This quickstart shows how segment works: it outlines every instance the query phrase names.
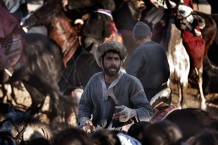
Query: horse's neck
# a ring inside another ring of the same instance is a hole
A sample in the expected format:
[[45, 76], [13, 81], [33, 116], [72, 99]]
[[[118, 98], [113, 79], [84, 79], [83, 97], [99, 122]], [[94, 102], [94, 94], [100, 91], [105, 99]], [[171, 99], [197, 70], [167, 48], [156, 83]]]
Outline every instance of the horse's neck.
[[160, 21], [163, 17], [164, 13], [164, 10], [162, 8], [158, 8], [152, 7], [150, 10], [146, 11], [145, 10], [145, 14], [143, 11], [143, 17], [142, 19], [147, 21], [145, 22], [152, 23], [150, 24], [154, 25]]
[[77, 38], [76, 38], [78, 34], [76, 32], [72, 26], [71, 26], [70, 22], [72, 22], [63, 14], [65, 13], [61, 13], [56, 17], [54, 18], [52, 23], [51, 26], [52, 26], [49, 31], [49, 36], [56, 41], [56, 42], [62, 49], [62, 51], [63, 53], [73, 47], [78, 46], [78, 43], [75, 42]]
[[136, 10], [133, 5], [129, 2], [128, 3], [128, 7], [130, 11], [131, 15], [134, 20], [140, 20], [142, 15], [142, 11]]

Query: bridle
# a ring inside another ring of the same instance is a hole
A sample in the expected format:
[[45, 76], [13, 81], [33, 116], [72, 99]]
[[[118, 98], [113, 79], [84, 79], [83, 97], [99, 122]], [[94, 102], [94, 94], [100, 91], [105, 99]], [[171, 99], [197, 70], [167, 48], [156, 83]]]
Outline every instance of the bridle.
[[192, 31], [193, 29], [193, 27], [191, 23], [187, 21], [187, 18], [195, 13], [193, 12], [192, 12], [186, 16], [184, 18], [181, 13], [183, 12], [178, 12], [178, 9], [179, 5], [178, 3], [174, 9], [173, 7], [172, 16], [175, 20], [175, 23], [177, 27], [181, 30], [187, 30]]
[[[11, 133], [13, 138], [17, 144], [21, 143], [23, 140], [23, 135], [26, 130], [26, 128], [29, 122], [30, 118], [30, 114], [28, 114], [22, 122], [24, 122], [24, 124], [20, 130], [18, 127], [17, 127], [15, 122], [9, 117], [7, 117], [1, 124], [1, 128], [4, 124], [5, 123], [9, 121], [12, 125], [11, 127], [12, 129], [12, 131], [8, 133]], [[17, 132], [16, 136], [15, 133], [15, 132]]]

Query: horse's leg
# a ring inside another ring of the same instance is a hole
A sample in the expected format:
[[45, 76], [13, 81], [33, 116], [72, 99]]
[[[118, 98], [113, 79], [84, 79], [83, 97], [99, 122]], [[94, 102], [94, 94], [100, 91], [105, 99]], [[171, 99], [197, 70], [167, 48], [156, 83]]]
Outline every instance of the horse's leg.
[[7, 98], [7, 91], [5, 87], [5, 84], [3, 83], [1, 83], [1, 87], [2, 93], [3, 94], [0, 100], [2, 103], [4, 100], [6, 96]]
[[32, 103], [31, 101], [30, 111], [31, 109], [34, 113], [38, 113], [42, 111], [42, 107], [45, 99], [45, 95], [41, 93], [35, 88], [30, 85], [24, 81], [23, 83], [26, 89], [30, 95]]
[[[10, 91], [11, 101], [10, 102], [14, 101], [14, 103], [15, 103], [17, 108], [24, 109], [25, 111], [28, 107], [28, 106], [22, 103], [19, 103], [16, 96], [15, 87], [18, 89], [22, 88], [20, 87], [23, 87], [18, 85], [22, 85], [21, 82], [15, 82], [15, 83], [11, 83], [10, 86]], [[21, 83], [19, 84], [15, 84], [17, 83]], [[18, 88], [19, 86], [20, 88]]]
[[202, 84], [203, 86], [203, 80], [202, 76], [203, 72], [203, 63], [199, 69], [195, 68], [195, 70], [198, 76], [198, 84], [201, 100], [201, 102], [200, 106], [202, 110], [206, 110], [207, 106], [206, 105], [206, 100], [204, 96], [203, 89]]
[[187, 108], [187, 98], [185, 97], [187, 97], [186, 93], [187, 89], [187, 85], [185, 84], [181, 84], [181, 93], [182, 97], [181, 104], [182, 108]]
[[179, 97], [177, 102], [177, 106], [176, 104], [177, 108], [181, 109], [182, 107], [182, 102], [183, 98], [182, 93], [182, 84], [181, 83], [177, 83], [178, 91], [178, 97]]
[[184, 46], [183, 45], [181, 38], [178, 43], [175, 46], [175, 50], [173, 54], [174, 56], [175, 77], [177, 81], [178, 85], [179, 97], [179, 102], [177, 102], [181, 104], [176, 104], [183, 108], [186, 108], [187, 106], [186, 92], [188, 84], [188, 78], [190, 67], [190, 62], [189, 57]]

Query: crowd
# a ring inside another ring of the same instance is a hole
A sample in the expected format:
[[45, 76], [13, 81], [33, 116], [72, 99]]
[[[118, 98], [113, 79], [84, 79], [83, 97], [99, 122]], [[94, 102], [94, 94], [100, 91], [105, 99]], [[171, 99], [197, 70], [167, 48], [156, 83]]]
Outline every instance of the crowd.
[[[164, 120], [159, 122], [150, 124], [149, 122], [140, 122], [133, 124], [127, 132], [114, 130], [102, 129], [96, 131], [90, 134], [88, 134], [80, 128], [76, 127], [72, 127], [64, 129], [56, 133], [52, 139], [53, 140], [48, 140], [42, 137], [33, 138], [25, 142], [21, 142], [20, 145], [79, 145], [218, 145], [218, 132], [209, 130], [204, 131], [197, 134], [191, 137], [187, 140], [183, 140], [183, 135], [179, 127], [173, 123], [166, 120]], [[4, 132], [0, 132], [0, 145], [16, 145], [15, 141], [9, 134]]]

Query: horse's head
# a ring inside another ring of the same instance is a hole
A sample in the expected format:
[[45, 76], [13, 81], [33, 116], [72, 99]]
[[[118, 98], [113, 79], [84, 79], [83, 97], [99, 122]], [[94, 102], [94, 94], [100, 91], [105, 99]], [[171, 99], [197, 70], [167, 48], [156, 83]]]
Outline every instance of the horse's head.
[[65, 2], [66, 7], [70, 10], [74, 10], [79, 11], [79, 10], [87, 8], [92, 7], [96, 4], [96, 1], [90, 0], [77, 1], [73, 0], [67, 0], [67, 2]]
[[177, 23], [176, 23], [178, 28], [181, 30], [192, 30], [193, 28], [192, 29], [192, 24], [194, 20], [194, 16], [192, 15], [193, 13], [193, 9], [185, 5], [178, 5], [175, 9], [174, 15]]
[[30, 28], [34, 26], [39, 26], [44, 25], [42, 26], [48, 25], [50, 24], [53, 18], [62, 8], [61, 4], [54, 0], [55, 1], [49, 1], [44, 4], [38, 8], [34, 11], [31, 12], [25, 17], [21, 20], [21, 24], [19, 24], [23, 27]]
[[143, 0], [129, 0], [126, 2], [129, 2], [129, 6], [133, 8], [133, 9], [137, 11], [141, 11], [145, 9], [146, 8], [145, 3]]
[[184, 4], [180, 1], [178, 1], [178, 0], [174, 2], [174, 1], [167, 0], [163, 0], [158, 4], [165, 8], [169, 10], [171, 15], [175, 20], [176, 26], [181, 30], [185, 30], [194, 31], [194, 30], [197, 25], [200, 26], [201, 29], [205, 26], [204, 19], [203, 19], [195, 12], [193, 10], [189, 5]]
[[80, 11], [84, 9], [93, 9], [100, 8], [107, 9], [111, 11], [113, 11], [115, 8], [115, 4], [114, 0], [84, 0], [80, 1], [72, 0], [68, 0], [67, 3], [67, 7], [69, 10], [73, 10]]
[[128, 6], [133, 19], [137, 20], [141, 19], [142, 11], [146, 8], [145, 3], [143, 0], [127, 0]]

